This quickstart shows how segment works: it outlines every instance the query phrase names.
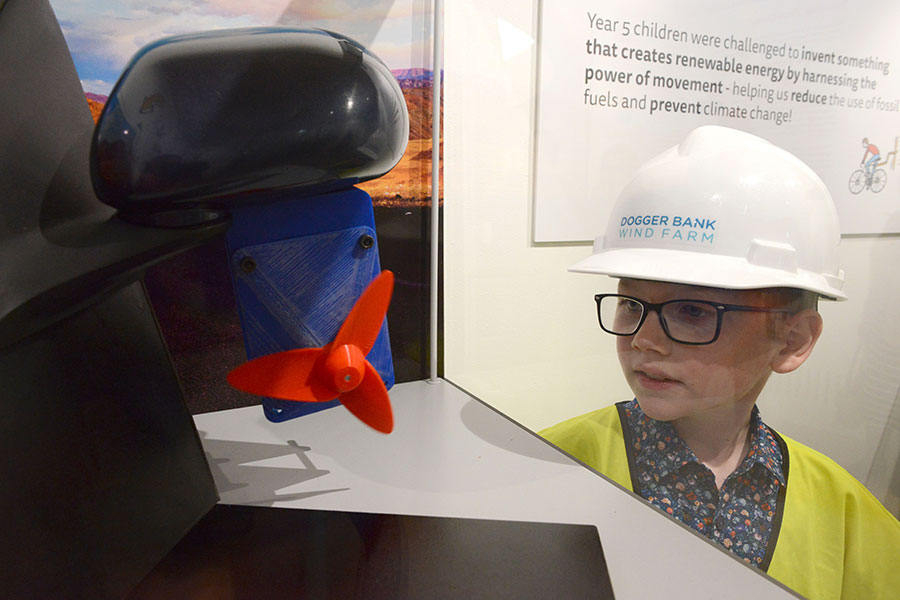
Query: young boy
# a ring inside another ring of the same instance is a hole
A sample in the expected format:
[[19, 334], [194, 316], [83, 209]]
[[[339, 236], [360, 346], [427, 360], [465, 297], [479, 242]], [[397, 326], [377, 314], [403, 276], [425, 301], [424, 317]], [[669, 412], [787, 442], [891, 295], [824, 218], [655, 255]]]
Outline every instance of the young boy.
[[843, 274], [837, 267], [840, 232], [832, 200], [821, 180], [796, 157], [755, 136], [722, 127], [702, 127], [691, 132], [681, 144], [644, 164], [616, 202], [605, 236], [597, 239], [593, 255], [571, 267], [573, 271], [611, 275], [619, 279], [618, 293], [596, 295], [600, 327], [617, 337], [618, 360], [636, 399], [568, 420], [541, 432], [546, 439], [796, 591], [810, 598], [900, 598], [900, 524], [860, 483], [830, 459], [774, 431], [762, 422], [755, 402], [771, 374], [795, 371], [809, 357], [824, 325], [816, 307], [818, 298], [843, 301]]

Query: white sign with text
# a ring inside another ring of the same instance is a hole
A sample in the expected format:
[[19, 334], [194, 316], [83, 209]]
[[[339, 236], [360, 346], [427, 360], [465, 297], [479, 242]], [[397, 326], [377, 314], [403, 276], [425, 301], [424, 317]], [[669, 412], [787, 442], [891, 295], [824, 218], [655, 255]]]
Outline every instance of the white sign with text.
[[536, 242], [589, 241], [602, 232], [611, 205], [634, 171], [648, 159], [680, 141], [693, 127], [715, 124], [752, 132], [796, 154], [823, 178], [835, 201], [844, 234], [900, 232], [900, 43], [900, 4], [894, 0], [876, 0], [863, 4], [828, 1], [760, 1], [744, 3], [698, 0], [674, 3], [638, 1], [567, 0], [542, 3], [539, 41], [538, 104], [536, 129], [534, 238]]

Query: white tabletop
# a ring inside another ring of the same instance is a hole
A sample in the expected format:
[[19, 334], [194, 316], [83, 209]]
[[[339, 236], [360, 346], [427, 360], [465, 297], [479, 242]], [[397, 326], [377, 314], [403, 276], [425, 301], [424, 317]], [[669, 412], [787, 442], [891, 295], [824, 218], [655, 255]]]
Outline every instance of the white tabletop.
[[567, 457], [541, 439], [447, 382], [429, 383], [422, 381], [395, 385], [390, 393], [395, 416], [395, 431], [388, 436], [373, 431], [340, 406], [282, 423], [267, 422], [259, 406], [203, 414], [194, 416], [223, 503], [379, 513], [497, 519], [504, 520], [594, 524], [598, 528], [617, 600], [657, 598], [722, 598], [726, 592], [729, 598], [777, 599], [797, 597], [766, 576], [750, 568], [698, 534], [667, 517], [637, 497]]

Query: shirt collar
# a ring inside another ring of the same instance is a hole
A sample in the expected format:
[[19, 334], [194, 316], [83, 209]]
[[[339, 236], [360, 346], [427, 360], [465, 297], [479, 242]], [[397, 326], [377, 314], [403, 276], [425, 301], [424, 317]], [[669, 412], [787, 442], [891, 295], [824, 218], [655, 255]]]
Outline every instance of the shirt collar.
[[[681, 440], [674, 427], [670, 423], [649, 418], [642, 410], [634, 398], [625, 405], [625, 414], [632, 433], [632, 450], [634, 454], [635, 463], [648, 469], [657, 479], [662, 478], [690, 463], [699, 463], [698, 459], [691, 449]], [[782, 486], [786, 484], [782, 466], [782, 459], [780, 447], [771, 431], [761, 420], [758, 408], [754, 406], [751, 416], [750, 428], [751, 436], [748, 454], [735, 471], [738, 474], [745, 473], [758, 464], [767, 471]]]
[[786, 482], [782, 466], [783, 460], [780, 446], [770, 428], [764, 424], [760, 417], [758, 408], [754, 406], [751, 416], [750, 431], [751, 429], [750, 447], [747, 456], [737, 471], [745, 472], [754, 464], [758, 464], [767, 470], [777, 481], [780, 485], [785, 486]]

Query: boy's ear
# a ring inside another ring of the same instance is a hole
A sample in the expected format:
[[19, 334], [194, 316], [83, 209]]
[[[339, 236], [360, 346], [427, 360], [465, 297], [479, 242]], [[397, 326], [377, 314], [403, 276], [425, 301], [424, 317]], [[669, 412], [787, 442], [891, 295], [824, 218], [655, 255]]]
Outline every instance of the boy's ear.
[[821, 316], [816, 310], [806, 309], [788, 317], [784, 322], [781, 338], [783, 345], [779, 352], [774, 356], [771, 365], [773, 371], [777, 373], [788, 373], [800, 367], [810, 355], [823, 329], [823, 321]]

